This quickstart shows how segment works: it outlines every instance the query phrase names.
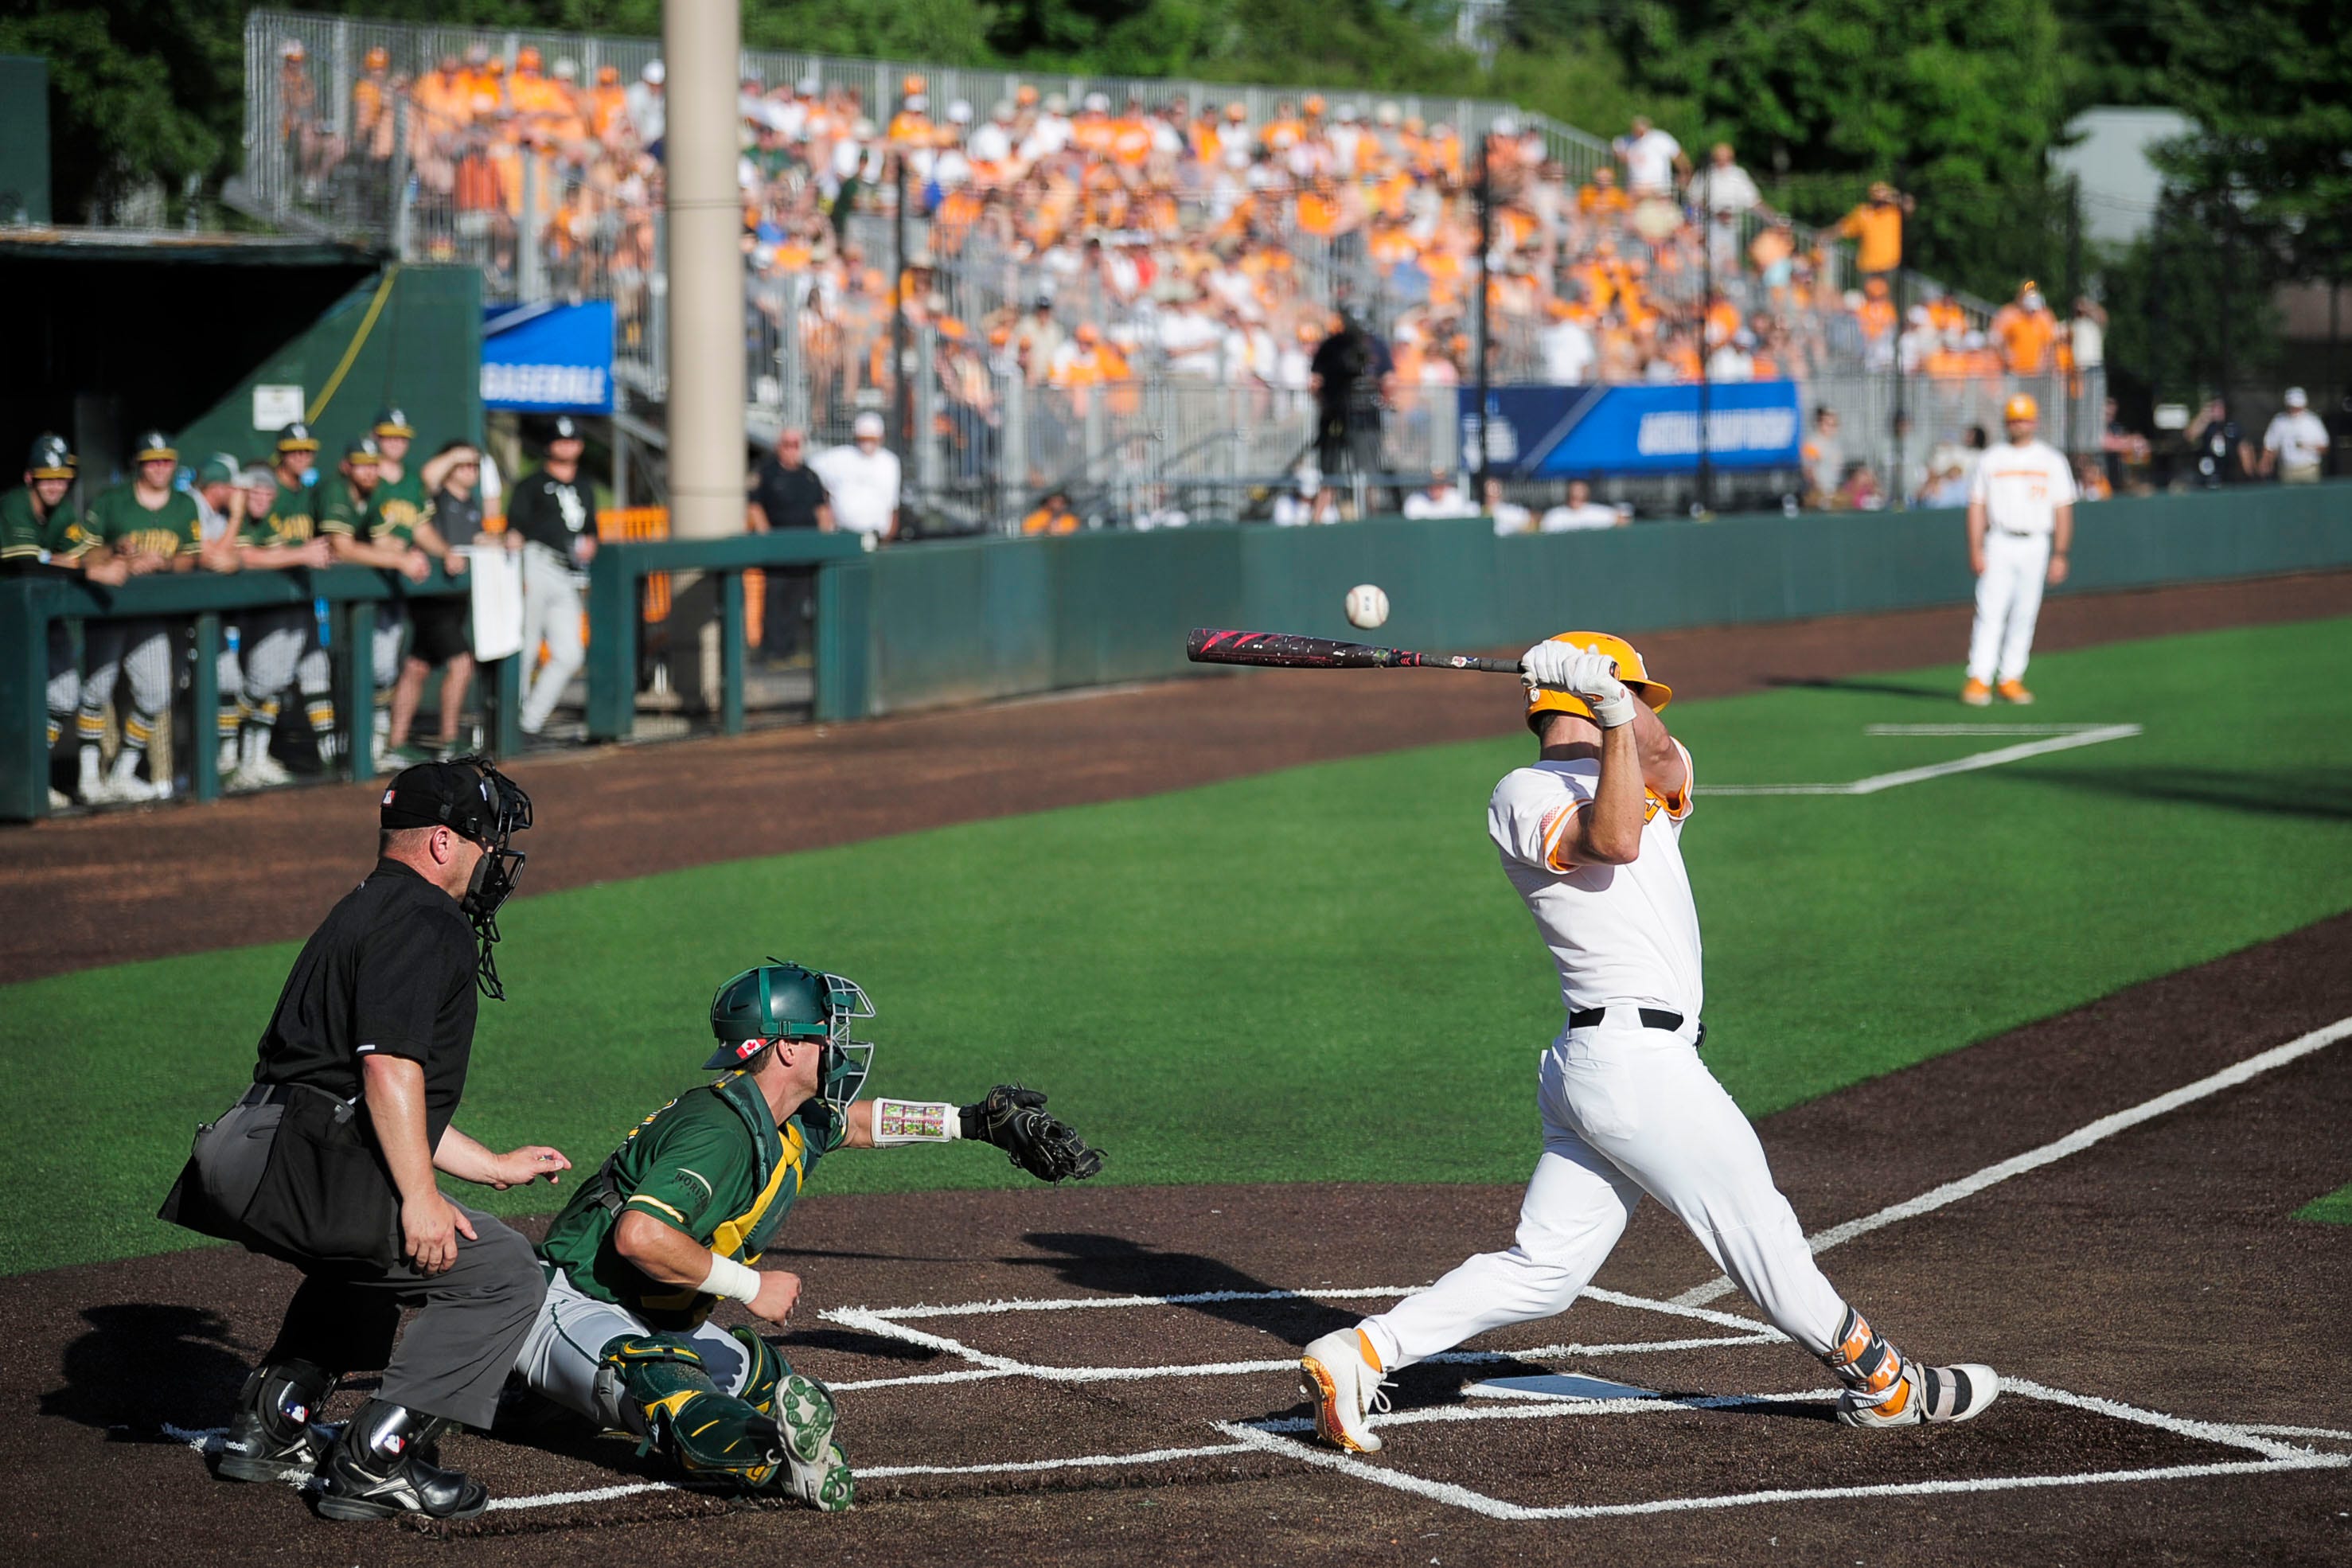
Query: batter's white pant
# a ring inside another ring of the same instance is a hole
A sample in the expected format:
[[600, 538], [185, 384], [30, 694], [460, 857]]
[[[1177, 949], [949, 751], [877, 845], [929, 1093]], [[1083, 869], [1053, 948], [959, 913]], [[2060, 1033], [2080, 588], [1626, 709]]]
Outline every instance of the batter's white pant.
[[[516, 1369], [537, 1393], [577, 1415], [615, 1430], [625, 1427], [620, 1412], [597, 1399], [596, 1384], [603, 1348], [617, 1336], [645, 1336], [655, 1331], [625, 1309], [591, 1298], [574, 1288], [562, 1270], [552, 1272], [546, 1296], [519, 1353]], [[753, 1368], [740, 1341], [706, 1320], [690, 1336], [706, 1371], [721, 1392], [740, 1395]]]
[[1785, 1334], [1819, 1357], [1834, 1347], [1846, 1303], [1816, 1266], [1794, 1212], [1775, 1185], [1755, 1130], [1706, 1067], [1687, 1036], [1615, 1022], [1566, 1033], [1540, 1060], [1538, 1098], [1546, 1144], [1526, 1195], [1514, 1247], [1472, 1258], [1423, 1291], [1361, 1324], [1389, 1369], [1412, 1364], [1491, 1330], [1566, 1311], [1610, 1253], [1646, 1191], [1694, 1232], [1709, 1255]]
[[2052, 545], [2051, 535], [2020, 535], [1990, 529], [1984, 542], [1986, 569], [1978, 581], [1968, 668], [1969, 678], [1987, 683], [2021, 679], [2027, 666], [2044, 587]]
[[522, 552], [523, 609], [522, 658], [532, 658], [543, 636], [550, 658], [531, 679], [522, 703], [520, 721], [523, 730], [534, 733], [542, 728], [561, 699], [565, 687], [585, 659], [581, 624], [583, 605], [569, 563], [551, 548], [528, 542]]

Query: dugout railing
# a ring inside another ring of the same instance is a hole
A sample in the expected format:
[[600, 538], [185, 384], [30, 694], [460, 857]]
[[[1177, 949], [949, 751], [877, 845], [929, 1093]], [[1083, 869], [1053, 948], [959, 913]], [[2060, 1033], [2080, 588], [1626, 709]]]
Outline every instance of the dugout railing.
[[656, 540], [605, 542], [589, 563], [587, 605], [590, 632], [586, 663], [585, 737], [590, 742], [625, 741], [634, 733], [639, 644], [644, 620], [638, 603], [640, 584], [654, 574], [672, 574], [680, 601], [697, 586], [683, 574], [698, 574], [710, 590], [717, 647], [716, 715], [721, 733], [740, 734], [745, 727], [746, 574], [770, 568], [814, 567], [816, 574], [816, 642], [814, 717], [821, 721], [856, 715], [841, 680], [840, 661], [827, 653], [842, 615], [836, 567], [866, 554], [861, 535], [795, 531], [706, 540]]
[[[222, 794], [212, 723], [218, 705], [217, 662], [226, 623], [242, 612], [327, 605], [340, 750], [334, 770], [360, 779], [374, 773], [372, 724], [375, 700], [371, 647], [378, 605], [468, 592], [467, 582], [444, 575], [436, 565], [422, 584], [369, 567], [341, 566], [312, 570], [145, 576], [111, 588], [61, 575], [0, 579], [0, 821], [30, 821], [47, 816], [51, 752], [45, 731], [50, 629], [63, 623], [132, 619], [165, 621], [173, 626], [175, 678], [184, 657], [191, 718], [187, 797], [208, 802]], [[519, 658], [485, 664], [478, 674], [491, 744], [503, 753], [519, 742]]]

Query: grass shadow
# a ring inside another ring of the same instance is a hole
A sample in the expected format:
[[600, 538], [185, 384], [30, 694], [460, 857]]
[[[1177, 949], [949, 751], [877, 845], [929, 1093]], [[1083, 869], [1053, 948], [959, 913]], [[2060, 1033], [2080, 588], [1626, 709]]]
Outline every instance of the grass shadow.
[[2352, 779], [2336, 771], [2317, 768], [2266, 771], [2163, 766], [2011, 766], [1988, 774], [1997, 781], [2044, 784], [2112, 796], [2202, 806], [2256, 815], [2340, 822], [2352, 821]]
[[1939, 685], [1935, 687], [1866, 678], [1814, 678], [1767, 677], [1764, 684], [1774, 689], [1818, 690], [1934, 700], [1948, 706], [1957, 703], [1957, 689]]

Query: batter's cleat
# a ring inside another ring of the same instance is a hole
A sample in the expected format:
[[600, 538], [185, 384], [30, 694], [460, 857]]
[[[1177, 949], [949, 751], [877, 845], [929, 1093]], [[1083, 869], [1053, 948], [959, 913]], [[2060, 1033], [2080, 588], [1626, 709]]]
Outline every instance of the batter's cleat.
[[1960, 700], [1964, 704], [1974, 707], [1985, 707], [1990, 705], [1992, 699], [1992, 689], [1986, 682], [1970, 677], [1961, 689]]
[[2004, 701], [2015, 705], [2031, 705], [2035, 700], [2033, 693], [2024, 687], [2020, 679], [2011, 679], [1999, 683], [1995, 691]]
[[227, 1426], [214, 1472], [219, 1479], [250, 1482], [302, 1482], [311, 1478], [332, 1443], [331, 1435], [310, 1419], [332, 1389], [334, 1380], [321, 1369], [306, 1362], [291, 1360], [256, 1367], [244, 1384]]
[[1389, 1405], [1381, 1362], [1370, 1341], [1360, 1330], [1349, 1329], [1328, 1333], [1304, 1348], [1300, 1362], [1300, 1393], [1312, 1404], [1318, 1438], [1344, 1451], [1367, 1453], [1381, 1450], [1383, 1441], [1369, 1428], [1368, 1416], [1373, 1411], [1387, 1412]]
[[2000, 1392], [1999, 1375], [1989, 1366], [1975, 1363], [1932, 1368], [1906, 1362], [1893, 1391], [1873, 1402], [1852, 1390], [1841, 1395], [1836, 1412], [1839, 1422], [1854, 1427], [1885, 1427], [1922, 1424], [1955, 1423], [1970, 1419], [1990, 1406]]
[[370, 1399], [351, 1420], [319, 1468], [317, 1510], [323, 1518], [346, 1521], [373, 1520], [413, 1514], [437, 1521], [471, 1519], [484, 1511], [488, 1502], [488, 1488], [463, 1474], [438, 1467], [437, 1436], [443, 1422], [379, 1399]]

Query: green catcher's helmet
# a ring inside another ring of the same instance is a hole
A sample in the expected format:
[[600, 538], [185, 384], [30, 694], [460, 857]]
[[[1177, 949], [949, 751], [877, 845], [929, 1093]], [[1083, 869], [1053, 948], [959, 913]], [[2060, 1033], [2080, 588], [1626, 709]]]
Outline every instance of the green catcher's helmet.
[[843, 1110], [858, 1097], [870, 1068], [873, 1045], [852, 1037], [853, 1020], [874, 1016], [875, 1009], [861, 987], [845, 977], [772, 958], [765, 963], [735, 975], [719, 988], [711, 1005], [711, 1026], [720, 1046], [704, 1064], [707, 1070], [740, 1068], [772, 1042], [788, 1039], [813, 1039], [825, 1041], [821, 1066], [822, 1097]]

